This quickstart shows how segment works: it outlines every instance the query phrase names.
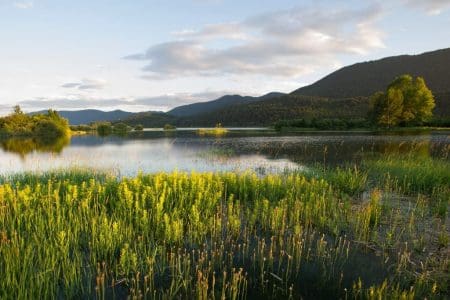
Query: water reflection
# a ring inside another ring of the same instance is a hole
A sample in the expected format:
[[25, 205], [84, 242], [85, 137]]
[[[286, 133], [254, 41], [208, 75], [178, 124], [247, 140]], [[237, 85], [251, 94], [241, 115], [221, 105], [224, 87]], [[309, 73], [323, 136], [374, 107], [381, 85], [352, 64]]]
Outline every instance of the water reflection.
[[350, 163], [357, 164], [366, 157], [379, 153], [384, 154], [415, 153], [422, 156], [445, 157], [450, 151], [450, 143], [449, 132], [431, 132], [427, 134], [409, 134], [337, 133], [301, 133], [283, 134], [267, 131], [230, 131], [224, 136], [199, 136], [196, 130], [186, 131], [162, 131], [153, 131], [133, 132], [123, 137], [115, 136], [100, 137], [95, 135], [75, 136], [70, 140], [60, 140], [50, 143], [32, 139], [2, 141], [0, 152], [0, 172], [5, 173], [25, 171], [38, 171], [76, 166], [107, 170], [111, 170], [124, 175], [134, 175], [139, 171], [148, 172], [171, 171], [175, 170], [186, 171], [233, 171], [250, 169], [261, 174], [306, 167], [317, 164], [332, 165]]
[[57, 138], [45, 138], [41, 137], [25, 138], [11, 138], [5, 139], [0, 141], [0, 145], [3, 151], [8, 152], [14, 153], [18, 155], [23, 159], [25, 159], [26, 155], [36, 151], [38, 152], [61, 153], [64, 148], [70, 144], [70, 136], [64, 136]]

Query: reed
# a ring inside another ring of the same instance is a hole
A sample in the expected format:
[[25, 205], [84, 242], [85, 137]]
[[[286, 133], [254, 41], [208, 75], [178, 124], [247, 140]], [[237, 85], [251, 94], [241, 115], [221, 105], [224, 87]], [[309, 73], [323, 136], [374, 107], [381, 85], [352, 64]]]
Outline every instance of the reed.
[[[293, 173], [260, 177], [252, 173], [172, 173], [142, 174], [129, 178], [120, 178], [87, 170], [70, 170], [38, 174], [21, 174], [0, 178], [0, 299], [58, 298], [142, 298], [155, 299], [190, 298], [194, 299], [299, 298], [363, 298], [376, 299], [445, 298], [449, 294], [448, 265], [448, 218], [435, 218], [435, 207], [427, 205], [431, 201], [443, 201], [446, 174], [442, 167], [430, 195], [418, 195], [408, 202], [392, 199], [383, 179], [375, 189], [369, 185], [368, 173], [354, 169], [340, 169], [322, 178]], [[357, 201], [348, 196], [360, 193], [364, 189], [371, 189], [369, 200]], [[400, 187], [418, 187], [418, 191], [431, 191], [413, 177], [412, 184]], [[437, 228], [435, 238], [428, 233]], [[419, 170], [428, 168], [416, 165]], [[399, 180], [392, 175], [391, 180]]]

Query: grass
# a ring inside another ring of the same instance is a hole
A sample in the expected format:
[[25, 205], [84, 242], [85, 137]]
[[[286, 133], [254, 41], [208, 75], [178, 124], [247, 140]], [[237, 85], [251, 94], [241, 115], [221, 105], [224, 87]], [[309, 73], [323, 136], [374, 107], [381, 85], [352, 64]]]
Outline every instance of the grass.
[[449, 186], [450, 180], [450, 162], [446, 159], [434, 159], [428, 156], [410, 155], [400, 155], [388, 155], [381, 158], [367, 161], [364, 167], [370, 171], [372, 176], [379, 181], [385, 181], [386, 185], [391, 185], [394, 190], [407, 194], [426, 193], [432, 193], [434, 189]]
[[91, 298], [226, 299], [263, 298], [296, 299], [302, 298], [437, 299], [449, 297], [449, 273], [448, 164], [442, 160], [410, 160], [403, 162], [393, 160], [372, 161], [361, 168], [344, 167], [306, 176], [294, 173], [261, 177], [251, 173], [173, 173], [143, 174], [130, 178], [119, 178], [89, 170], [70, 170], [37, 174], [21, 174], [0, 178], [0, 299], [58, 298]]
[[227, 134], [228, 133], [228, 129], [224, 128], [219, 124], [214, 128], [208, 129], [205, 128], [201, 128], [197, 130], [197, 134], [201, 136], [222, 136]]

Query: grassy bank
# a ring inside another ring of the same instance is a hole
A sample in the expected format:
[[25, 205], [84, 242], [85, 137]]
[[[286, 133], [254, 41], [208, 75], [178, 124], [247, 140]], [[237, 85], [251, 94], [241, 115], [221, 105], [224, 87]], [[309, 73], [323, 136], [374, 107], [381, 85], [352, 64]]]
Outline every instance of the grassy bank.
[[[226, 298], [237, 299], [257, 297], [270, 298], [384, 298], [388, 299], [443, 298], [449, 296], [449, 220], [448, 216], [449, 174], [448, 162], [436, 161], [434, 166], [424, 161], [404, 166], [403, 172], [392, 162], [375, 162], [366, 169], [345, 168], [330, 170], [306, 178], [302, 174], [272, 175], [262, 178], [252, 174], [214, 173], [161, 173], [120, 179], [91, 171], [70, 170], [36, 175], [23, 174], [0, 178], [0, 298], [13, 299], [46, 298], [124, 298], [128, 296], [150, 298]], [[390, 176], [377, 177], [386, 171]]]

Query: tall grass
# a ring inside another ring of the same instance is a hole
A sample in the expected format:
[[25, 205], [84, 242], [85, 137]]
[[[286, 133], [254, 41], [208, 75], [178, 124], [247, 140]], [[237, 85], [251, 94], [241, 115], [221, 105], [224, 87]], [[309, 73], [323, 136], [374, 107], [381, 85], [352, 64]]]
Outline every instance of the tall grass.
[[446, 159], [435, 159], [428, 157], [413, 155], [390, 155], [377, 159], [366, 161], [365, 168], [369, 170], [372, 176], [378, 181], [383, 181], [394, 189], [403, 193], [408, 194], [422, 193], [431, 194], [436, 187], [450, 187], [450, 162]]
[[[382, 192], [373, 190], [370, 201], [355, 205], [332, 184], [343, 186], [345, 181], [353, 182], [352, 178], [337, 172], [338, 179], [307, 178], [300, 174], [273, 175], [259, 177], [252, 173], [165, 173], [145, 175], [122, 179], [78, 170], [37, 175], [27, 174], [0, 179], [0, 298], [11, 299], [50, 298], [156, 298], [239, 299], [259, 297], [268, 298], [353, 298], [402, 299], [418, 297], [436, 298], [448, 296], [448, 255], [442, 254], [438, 241], [427, 240], [426, 232], [419, 222], [425, 223], [431, 213], [425, 205], [416, 205], [405, 210], [399, 205], [385, 206]], [[411, 249], [410, 241], [421, 239], [426, 246], [439, 254], [427, 256]], [[350, 191], [359, 191], [361, 183], [356, 183]], [[436, 225], [444, 232], [445, 220]], [[410, 224], [405, 230], [404, 219]]]

